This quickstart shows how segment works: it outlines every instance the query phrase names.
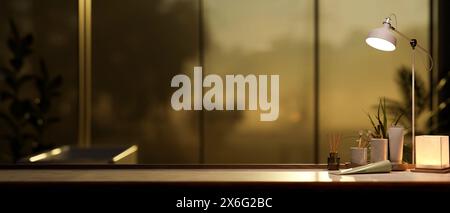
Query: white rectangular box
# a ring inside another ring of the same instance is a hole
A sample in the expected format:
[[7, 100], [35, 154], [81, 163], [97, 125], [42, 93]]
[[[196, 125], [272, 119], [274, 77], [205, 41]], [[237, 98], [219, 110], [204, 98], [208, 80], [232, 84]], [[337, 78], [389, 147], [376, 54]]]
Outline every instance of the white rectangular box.
[[450, 162], [449, 153], [449, 136], [427, 135], [423, 135], [421, 136], [416, 136], [415, 138], [416, 168], [435, 169], [442, 169], [450, 167], [449, 160]]

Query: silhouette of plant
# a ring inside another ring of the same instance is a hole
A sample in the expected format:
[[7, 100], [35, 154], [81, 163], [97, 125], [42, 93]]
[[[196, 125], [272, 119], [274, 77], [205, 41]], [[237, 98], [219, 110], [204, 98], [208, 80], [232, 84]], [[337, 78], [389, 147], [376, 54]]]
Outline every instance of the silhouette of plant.
[[39, 59], [39, 68], [35, 71], [25, 71], [24, 65], [32, 53], [33, 38], [32, 34], [21, 35], [14, 22], [11, 19], [10, 24], [11, 34], [7, 41], [7, 45], [13, 57], [9, 60], [9, 66], [0, 66], [0, 120], [5, 128], [0, 133], [0, 141], [8, 143], [11, 150], [12, 160], [15, 162], [24, 156], [37, 152], [48, 149], [53, 146], [49, 143], [44, 141], [44, 134], [50, 125], [60, 120], [57, 116], [51, 116], [50, 111], [54, 98], [60, 95], [59, 90], [62, 84], [62, 77], [59, 75], [51, 77], [48, 72], [47, 67], [43, 59]]
[[[388, 138], [388, 134], [387, 132], [389, 127], [388, 126], [388, 117], [386, 103], [386, 98], [385, 97], [381, 98], [380, 98], [377, 110], [377, 113], [373, 116], [368, 113], [367, 114], [368, 117], [373, 128], [374, 132], [371, 132], [371, 136], [374, 138]], [[398, 112], [392, 120], [392, 126], [396, 126], [400, 120], [403, 115], [403, 112]]]
[[[430, 91], [426, 88], [425, 81], [420, 76], [416, 75], [415, 82], [415, 110], [416, 118], [424, 117], [427, 122], [427, 129], [416, 129], [416, 132], [420, 134], [430, 134], [436, 131], [439, 127], [448, 123], [448, 118], [440, 118], [438, 123], [433, 123], [432, 118], [437, 115], [450, 103], [450, 99], [440, 101], [436, 109], [429, 109], [430, 95]], [[401, 92], [402, 100], [398, 101], [390, 99], [386, 99], [386, 104], [387, 110], [391, 113], [403, 113], [404, 115], [400, 121], [400, 122], [408, 131], [408, 135], [410, 131], [412, 117], [411, 112], [411, 71], [405, 67], [401, 67], [397, 73], [396, 81]], [[438, 93], [441, 87], [442, 89], [442, 82], [447, 82], [448, 75], [447, 77], [439, 80], [436, 89]]]
[[[434, 116], [438, 116], [441, 111], [445, 109], [450, 102], [450, 99], [440, 101], [436, 109], [429, 109], [430, 95], [430, 91], [426, 88], [425, 81], [420, 76], [416, 75], [415, 80], [415, 109], [416, 121], [423, 116], [427, 123], [427, 128], [425, 129], [416, 128], [416, 135], [421, 134], [432, 134], [442, 127], [448, 124], [449, 118], [440, 117], [437, 123], [432, 121]], [[411, 126], [412, 116], [411, 101], [412, 75], [411, 70], [405, 67], [401, 67], [398, 71], [395, 79], [399, 89], [400, 89], [402, 98], [401, 101], [386, 99], [386, 108], [389, 113], [394, 114], [398, 114], [402, 113], [404, 115], [399, 122], [405, 128], [407, 136], [411, 134]], [[404, 151], [404, 159], [409, 162], [411, 158], [410, 154], [411, 152], [411, 147], [409, 144], [405, 144]], [[448, 74], [446, 77], [439, 80], [436, 88], [436, 92], [440, 92], [440, 90], [447, 81], [449, 76]]]

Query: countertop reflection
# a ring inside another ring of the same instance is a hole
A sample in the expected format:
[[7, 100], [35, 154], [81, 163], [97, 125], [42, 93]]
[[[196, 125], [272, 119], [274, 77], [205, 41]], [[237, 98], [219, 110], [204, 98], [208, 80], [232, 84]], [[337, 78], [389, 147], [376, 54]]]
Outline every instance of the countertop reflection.
[[106, 169], [98, 170], [68, 169], [27, 169], [19, 170], [7, 169], [5, 170], [0, 170], [0, 182], [6, 183], [11, 182], [257, 182], [300, 182], [360, 182], [443, 182], [450, 183], [450, 174], [417, 173], [408, 171], [374, 174], [369, 174], [347, 175], [342, 176], [330, 174], [327, 170], [317, 169]]

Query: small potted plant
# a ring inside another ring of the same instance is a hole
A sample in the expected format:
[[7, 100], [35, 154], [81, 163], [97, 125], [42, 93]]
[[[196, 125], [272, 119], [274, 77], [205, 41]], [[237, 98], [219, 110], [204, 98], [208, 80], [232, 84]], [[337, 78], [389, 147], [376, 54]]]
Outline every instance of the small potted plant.
[[358, 165], [363, 165], [367, 164], [367, 147], [369, 143], [370, 135], [370, 131], [368, 131], [364, 136], [364, 131], [360, 129], [359, 134], [359, 138], [355, 141], [357, 142], [357, 146], [355, 147], [351, 147], [351, 164]]
[[380, 161], [387, 160], [388, 149], [387, 124], [387, 116], [386, 112], [385, 99], [380, 99], [378, 106], [377, 114], [373, 116], [369, 114], [367, 114], [372, 125], [374, 130], [371, 134], [370, 144], [371, 156], [371, 163]]

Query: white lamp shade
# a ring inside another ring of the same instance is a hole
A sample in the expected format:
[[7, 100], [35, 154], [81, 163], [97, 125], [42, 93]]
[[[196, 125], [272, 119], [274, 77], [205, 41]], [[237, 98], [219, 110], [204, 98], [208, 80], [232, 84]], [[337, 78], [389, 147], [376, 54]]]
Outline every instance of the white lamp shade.
[[385, 24], [383, 27], [374, 29], [370, 31], [366, 39], [366, 43], [370, 46], [376, 49], [384, 51], [394, 51], [396, 48], [396, 43], [397, 39], [393, 36], [391, 32], [388, 24]]
[[450, 164], [449, 159], [449, 136], [425, 135], [423, 136], [415, 136], [416, 152], [416, 168], [433, 169], [440, 169], [449, 168]]

